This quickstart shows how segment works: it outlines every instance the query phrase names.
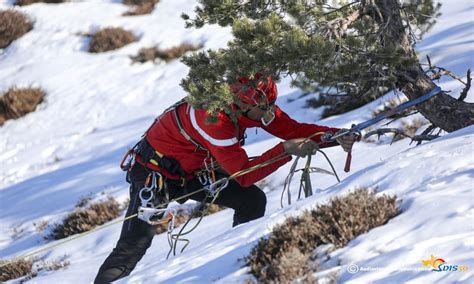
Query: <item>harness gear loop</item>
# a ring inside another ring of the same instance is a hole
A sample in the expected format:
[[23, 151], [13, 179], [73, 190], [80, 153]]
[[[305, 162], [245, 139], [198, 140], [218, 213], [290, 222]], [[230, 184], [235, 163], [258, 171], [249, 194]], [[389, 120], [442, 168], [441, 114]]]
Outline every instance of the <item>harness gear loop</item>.
[[159, 208], [160, 206], [155, 207], [154, 204], [155, 196], [158, 196], [159, 194], [163, 195], [163, 191], [165, 187], [164, 181], [162, 175], [158, 172], [152, 171], [146, 178], [144, 187], [139, 191], [139, 197], [141, 202], [141, 206], [138, 209], [137, 217], [141, 220], [151, 225], [155, 225], [168, 223], [174, 219], [174, 214], [172, 213], [172, 209], [169, 210], [165, 208]]

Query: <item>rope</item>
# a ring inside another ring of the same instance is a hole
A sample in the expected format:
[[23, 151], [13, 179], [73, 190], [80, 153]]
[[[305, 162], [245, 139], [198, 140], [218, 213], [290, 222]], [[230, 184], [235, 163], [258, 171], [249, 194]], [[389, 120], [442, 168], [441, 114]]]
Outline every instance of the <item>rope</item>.
[[[209, 208], [215, 201], [219, 197], [220, 190], [214, 197], [212, 201], [208, 205], [204, 202], [210, 195], [206, 195], [202, 202], [203, 209], [194, 211], [182, 227], [178, 234], [169, 234], [169, 239], [170, 249], [167, 255], [166, 259], [168, 259], [172, 251], [174, 256], [176, 255], [176, 251], [177, 245], [179, 241], [187, 243], [181, 249], [180, 253], [182, 253], [189, 244], [191, 240], [187, 239], [181, 238], [181, 236], [188, 235], [198, 227]], [[187, 231], [183, 233], [184, 230], [189, 223], [194, 218], [197, 213], [201, 213], [201, 215], [196, 223], [192, 228]]]
[[[125, 221], [137, 217], [137, 213], [127, 217], [113, 221], [107, 224], [99, 226], [91, 230], [68, 238], [64, 240], [38, 250], [16, 257], [11, 260], [4, 263], [0, 264], [0, 268], [21, 259], [25, 259], [32, 256], [59, 246], [63, 244], [77, 239], [105, 228]], [[289, 155], [285, 152], [284, 152], [266, 161], [246, 169], [241, 170], [229, 176], [228, 179], [234, 179], [241, 176], [251, 172], [269, 165], [282, 159], [287, 157]], [[171, 203], [188, 197], [196, 193], [206, 190], [204, 186], [203, 188], [197, 190], [153, 207], [156, 208], [165, 208]], [[315, 136], [324, 134], [324, 132], [317, 132], [307, 137], [305, 141], [309, 140]], [[216, 194], [215, 199], [219, 196]], [[173, 235], [169, 236], [172, 237]]]
[[296, 169], [299, 159], [299, 157], [296, 158], [291, 167], [289, 173], [285, 179], [284, 185], [280, 200], [280, 205], [282, 209], [284, 207], [283, 202], [285, 192], [287, 192], [288, 200], [288, 205], [291, 205], [291, 192], [290, 187], [291, 181], [296, 171], [303, 171], [300, 181], [300, 187], [298, 195], [298, 201], [301, 197], [301, 193], [304, 192], [305, 194], [305, 198], [313, 194], [311, 185], [310, 174], [318, 172], [328, 174], [334, 175], [339, 183], [340, 180], [334, 167], [332, 163], [326, 154], [326, 153], [319, 149], [318, 152], [322, 153], [331, 167], [332, 173], [326, 170], [319, 168], [315, 167], [311, 167], [311, 156], [308, 156], [306, 163], [304, 168], [300, 169]]
[[300, 187], [298, 195], [298, 200], [299, 198], [300, 200], [302, 191], [304, 191], [305, 195], [305, 198], [312, 195], [312, 188], [311, 184], [309, 167], [311, 166], [311, 156], [308, 156], [305, 167], [304, 166], [303, 172], [301, 176], [300, 183]]

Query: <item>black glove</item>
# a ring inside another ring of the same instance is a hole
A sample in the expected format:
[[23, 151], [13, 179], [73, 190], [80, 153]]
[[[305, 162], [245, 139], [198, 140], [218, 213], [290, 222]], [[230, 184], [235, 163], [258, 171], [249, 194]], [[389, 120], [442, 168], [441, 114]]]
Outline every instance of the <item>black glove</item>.
[[[355, 141], [360, 141], [360, 135], [355, 134], [357, 133], [351, 133], [353, 134], [349, 134], [341, 136], [335, 139], [341, 145], [345, 152], [350, 152]], [[347, 129], [340, 129], [337, 133], [336, 131], [336, 135], [342, 132], [347, 131]]]
[[283, 147], [284, 145], [285, 152], [291, 155], [297, 155], [295, 156], [303, 157], [316, 154], [316, 153], [319, 148], [318, 144], [311, 140], [306, 138], [297, 138], [295, 139], [288, 140], [284, 142], [283, 143]]

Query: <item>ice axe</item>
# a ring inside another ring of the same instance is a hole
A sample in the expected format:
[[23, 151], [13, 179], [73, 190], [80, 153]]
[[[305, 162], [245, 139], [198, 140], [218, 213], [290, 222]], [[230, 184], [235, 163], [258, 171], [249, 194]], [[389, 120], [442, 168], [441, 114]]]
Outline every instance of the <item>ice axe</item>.
[[[430, 92], [415, 99], [405, 102], [390, 110], [384, 112], [371, 119], [361, 123], [354, 125], [354, 123], [350, 129], [336, 133], [338, 134], [327, 133], [323, 135], [323, 140], [329, 142], [334, 142], [338, 138], [347, 135], [360, 135], [362, 130], [379, 122], [384, 119], [392, 116], [408, 108], [419, 104], [428, 100], [441, 92], [441, 88], [439, 86], [435, 86]], [[344, 171], [349, 173], [350, 169], [351, 160], [352, 158], [351, 151], [349, 151], [347, 155]]]

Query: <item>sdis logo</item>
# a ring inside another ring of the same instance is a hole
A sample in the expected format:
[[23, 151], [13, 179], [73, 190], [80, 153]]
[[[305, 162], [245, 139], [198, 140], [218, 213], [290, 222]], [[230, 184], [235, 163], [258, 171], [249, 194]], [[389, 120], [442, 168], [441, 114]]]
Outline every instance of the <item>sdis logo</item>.
[[444, 259], [436, 257], [432, 255], [431, 254], [431, 259], [425, 260], [421, 260], [423, 266], [429, 266], [433, 267], [432, 271], [439, 272], [447, 272], [451, 271], [452, 272], [456, 271], [463, 272], [468, 270], [470, 268], [466, 265], [448, 265]]

